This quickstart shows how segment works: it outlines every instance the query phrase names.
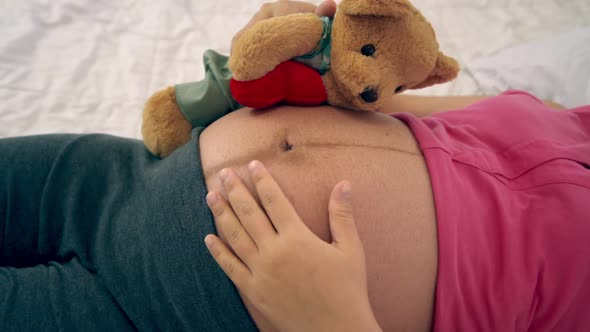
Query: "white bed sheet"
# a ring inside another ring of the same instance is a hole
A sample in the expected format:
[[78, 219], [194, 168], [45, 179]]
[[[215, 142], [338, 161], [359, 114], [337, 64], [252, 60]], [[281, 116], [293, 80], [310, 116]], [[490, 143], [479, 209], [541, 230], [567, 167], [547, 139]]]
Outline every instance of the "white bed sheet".
[[[0, 0], [0, 101], [0, 137], [61, 132], [98, 132], [140, 138], [141, 115], [143, 104], [150, 94], [164, 86], [201, 79], [203, 75], [201, 56], [205, 49], [211, 48], [227, 54], [231, 38], [248, 20], [261, 4], [262, 0], [152, 0], [148, 1], [124, 0], [97, 1], [89, 0], [34, 0], [24, 1]], [[452, 83], [423, 90], [419, 94], [453, 95], [487, 93], [491, 82], [477, 78], [471, 70], [478, 61], [508, 48], [559, 36], [564, 33], [590, 26], [590, 0], [412, 0], [433, 24], [443, 50], [458, 59], [466, 70]], [[567, 95], [559, 95], [560, 101], [567, 103]]]

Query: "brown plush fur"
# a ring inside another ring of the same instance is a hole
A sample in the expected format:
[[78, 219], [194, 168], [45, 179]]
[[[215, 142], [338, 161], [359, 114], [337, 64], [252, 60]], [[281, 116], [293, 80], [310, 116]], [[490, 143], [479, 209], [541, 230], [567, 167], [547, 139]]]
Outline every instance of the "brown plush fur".
[[458, 72], [458, 65], [455, 59], [445, 55], [441, 52], [439, 52], [434, 69], [430, 72], [427, 78], [422, 82], [410, 88], [417, 89], [427, 87], [435, 84], [444, 83], [456, 77]]
[[164, 157], [168, 155], [177, 148], [189, 141], [191, 138], [191, 126], [179, 109], [176, 102], [174, 87], [169, 87], [152, 95], [146, 104], [143, 115], [142, 133], [146, 147], [156, 156]]
[[[423, 88], [438, 83], [442, 83], [455, 78], [458, 72], [458, 63], [440, 52], [433, 29], [427, 20], [408, 1], [388, 0], [343, 0], [334, 19], [332, 38], [332, 69], [322, 77], [328, 93], [328, 102], [333, 105], [357, 110], [378, 111], [389, 97], [395, 93], [396, 88], [401, 87], [400, 92], [409, 89]], [[359, 95], [368, 87], [376, 88], [379, 98], [375, 103], [366, 103]], [[373, 56], [363, 56], [360, 50], [365, 44], [373, 44], [376, 50]]]
[[[329, 104], [355, 110], [378, 111], [389, 96], [393, 95], [396, 88], [402, 87], [400, 91], [426, 87], [434, 84], [446, 82], [456, 77], [459, 68], [456, 61], [440, 52], [434, 31], [429, 23], [415, 7], [405, 0], [342, 0], [334, 19], [332, 33], [331, 70], [322, 76], [327, 91]], [[279, 63], [312, 50], [321, 36], [321, 26], [317, 26], [319, 20], [311, 14], [295, 14], [260, 22], [242, 35], [236, 48], [230, 59], [230, 66], [236, 80], [249, 80], [261, 77], [276, 67]], [[360, 94], [367, 89], [376, 89], [379, 99], [371, 103], [363, 101]], [[371, 43], [377, 51], [371, 56], [361, 55], [361, 47]], [[307, 24], [315, 23], [311, 28], [302, 25], [304, 17]], [[278, 42], [282, 46], [277, 49]]]
[[233, 45], [232, 52], [229, 63], [233, 78], [239, 81], [248, 81], [258, 79], [274, 69], [277, 65], [294, 57], [311, 52], [316, 46], [323, 33], [323, 25], [321, 20], [317, 15], [309, 13], [270, 18], [259, 22], [246, 31]]
[[[456, 77], [459, 69], [456, 61], [440, 52], [434, 30], [421, 13], [406, 0], [342, 0], [333, 21], [332, 37], [331, 69], [322, 76], [328, 97], [329, 104], [355, 110], [378, 111], [395, 92], [426, 87], [435, 84], [446, 82]], [[294, 14], [260, 21], [244, 32], [234, 43], [229, 64], [235, 80], [245, 81], [260, 78], [272, 70], [280, 63], [313, 50], [322, 36], [323, 28], [321, 20], [313, 14]], [[175, 100], [174, 88], [169, 88], [153, 95], [145, 106], [142, 131], [147, 148], [156, 155], [165, 156], [190, 139], [190, 126], [179, 110]], [[362, 92], [372, 88], [379, 98], [373, 102], [366, 102], [361, 97]], [[362, 46], [372, 44], [376, 51], [372, 56], [366, 56], [361, 53]]]
[[419, 12], [406, 0], [365, 0], [361, 1], [342, 1], [338, 8], [348, 15], [364, 15], [381, 16], [398, 17], [406, 14], [410, 12], [414, 13]]

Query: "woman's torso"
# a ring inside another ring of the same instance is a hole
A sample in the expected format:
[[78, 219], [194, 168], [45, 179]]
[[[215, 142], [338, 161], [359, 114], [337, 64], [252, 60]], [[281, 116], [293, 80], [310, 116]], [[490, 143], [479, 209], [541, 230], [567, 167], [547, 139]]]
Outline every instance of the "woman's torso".
[[[202, 163], [208, 190], [220, 190], [220, 183], [216, 173], [225, 167], [233, 167], [251, 189], [245, 165], [252, 159], [261, 160], [270, 170], [310, 229], [325, 240], [329, 240], [329, 231], [327, 207], [330, 192], [335, 184], [344, 178], [350, 180], [353, 187], [353, 206], [358, 229], [364, 244], [367, 261], [369, 294], [377, 319], [385, 330], [404, 327], [414, 330], [426, 330], [431, 328], [437, 266], [437, 245], [435, 212], [430, 181], [424, 158], [410, 130], [398, 120], [382, 114], [342, 111], [329, 107], [307, 108], [281, 107], [267, 111], [255, 111], [244, 109], [230, 114], [214, 123], [202, 133], [200, 141]], [[245, 303], [257, 324], [264, 329], [265, 321], [245, 298]]]

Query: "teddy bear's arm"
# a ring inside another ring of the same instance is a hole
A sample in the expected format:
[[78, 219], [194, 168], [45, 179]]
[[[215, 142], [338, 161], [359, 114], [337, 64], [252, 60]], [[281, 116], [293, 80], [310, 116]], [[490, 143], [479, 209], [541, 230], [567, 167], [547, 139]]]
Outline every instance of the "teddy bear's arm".
[[229, 62], [230, 69], [232, 70], [234, 79], [241, 81], [248, 81], [260, 78], [272, 70], [279, 64], [294, 57], [309, 53], [316, 47], [323, 34], [324, 28], [321, 18], [312, 13], [305, 13], [271, 18], [257, 23], [242, 34], [235, 42]]

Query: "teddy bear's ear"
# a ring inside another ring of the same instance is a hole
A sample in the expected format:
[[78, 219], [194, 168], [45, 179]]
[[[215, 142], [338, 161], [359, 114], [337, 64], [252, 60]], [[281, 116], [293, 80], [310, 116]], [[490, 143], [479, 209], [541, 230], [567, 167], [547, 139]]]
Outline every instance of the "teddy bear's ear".
[[459, 70], [459, 65], [457, 61], [453, 58], [446, 55], [439, 51], [438, 56], [435, 67], [424, 81], [412, 87], [411, 89], [418, 89], [427, 87], [436, 84], [447, 82], [457, 77]]
[[342, 0], [338, 6], [338, 11], [348, 15], [362, 15], [385, 16], [399, 17], [417, 10], [406, 0]]

